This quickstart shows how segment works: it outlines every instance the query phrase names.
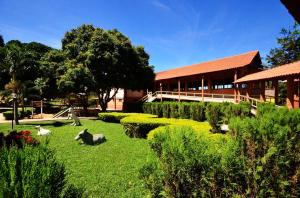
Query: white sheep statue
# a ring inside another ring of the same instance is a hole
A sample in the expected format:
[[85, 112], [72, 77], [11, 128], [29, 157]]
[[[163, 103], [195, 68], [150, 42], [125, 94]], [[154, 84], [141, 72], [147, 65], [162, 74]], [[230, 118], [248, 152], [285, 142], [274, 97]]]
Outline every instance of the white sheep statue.
[[93, 145], [102, 143], [106, 141], [106, 139], [104, 135], [102, 134], [97, 134], [93, 135], [88, 132], [87, 129], [82, 130], [84, 131], [79, 132], [77, 136], [76, 135], [75, 140], [77, 140], [82, 139], [83, 143], [89, 145]]
[[39, 125], [35, 127], [39, 130], [38, 131], [37, 135], [42, 136], [47, 136], [51, 134], [51, 131], [48, 129], [43, 128]]

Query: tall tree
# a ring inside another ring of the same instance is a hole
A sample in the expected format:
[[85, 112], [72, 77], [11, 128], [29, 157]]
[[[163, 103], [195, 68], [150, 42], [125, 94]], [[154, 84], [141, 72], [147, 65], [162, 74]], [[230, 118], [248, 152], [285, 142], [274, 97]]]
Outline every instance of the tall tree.
[[[126, 89], [139, 90], [152, 86], [154, 77], [153, 67], [149, 66], [149, 56], [145, 51], [143, 47], [137, 47], [131, 44], [130, 39], [115, 29], [111, 30], [105, 30], [100, 28], [96, 28], [91, 25], [83, 25], [66, 33], [62, 41], [63, 52], [65, 52], [67, 60], [68, 70], [79, 70], [87, 75], [90, 80], [87, 86], [91, 90], [95, 91], [98, 96], [100, 105], [102, 110], [106, 111], [108, 102], [114, 97], [120, 88]], [[66, 72], [66, 76], [70, 75], [74, 76], [73, 72]], [[86, 68], [84, 69], [77, 69], [79, 68]], [[67, 79], [71, 79], [69, 76]]]
[[1, 34], [0, 36], [0, 47], [4, 47], [5, 43], [4, 44], [4, 40]]
[[277, 37], [277, 42], [279, 45], [279, 47], [272, 49], [271, 50], [269, 54], [266, 58], [267, 61], [271, 67], [274, 67], [285, 64], [300, 60], [300, 33], [299, 24], [295, 23], [291, 28], [287, 29], [283, 28], [280, 33], [280, 37], [278, 39]]
[[4, 70], [5, 66], [5, 60], [6, 52], [4, 46], [4, 41], [1, 35], [0, 36], [0, 90], [3, 89], [5, 84], [9, 81], [9, 77], [7, 72]]
[[15, 124], [19, 124], [18, 117], [18, 104], [16, 96], [18, 92], [20, 89], [20, 84], [17, 80], [17, 77], [18, 73], [22, 73], [22, 71], [24, 68], [24, 62], [26, 62], [26, 57], [28, 57], [28, 54], [21, 48], [23, 47], [20, 41], [12, 41], [7, 44], [6, 49], [5, 65], [7, 66], [6, 68], [11, 77], [11, 79], [10, 83], [6, 86], [7, 88], [12, 90], [13, 95], [14, 115]]
[[300, 4], [299, 0], [281, 0], [282, 4], [284, 4], [286, 8], [287, 8], [289, 12], [299, 24], [300, 22]]
[[44, 54], [44, 55], [39, 62], [40, 63], [41, 77], [47, 78], [48, 79], [47, 84], [48, 88], [43, 91], [43, 93], [44, 97], [49, 98], [59, 97], [61, 93], [62, 94], [66, 94], [65, 90], [61, 90], [61, 92], [59, 92], [58, 87], [58, 81], [60, 76], [64, 75], [66, 70], [65, 61], [65, 56], [61, 50], [52, 49]]

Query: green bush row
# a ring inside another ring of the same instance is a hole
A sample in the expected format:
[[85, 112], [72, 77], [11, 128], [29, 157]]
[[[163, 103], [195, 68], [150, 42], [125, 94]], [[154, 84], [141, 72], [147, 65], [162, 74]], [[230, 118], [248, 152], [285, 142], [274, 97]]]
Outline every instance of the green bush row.
[[251, 108], [250, 103], [246, 102], [242, 102], [239, 104], [235, 104], [226, 102], [222, 103], [213, 103], [191, 102], [152, 102], [150, 103], [144, 103], [143, 107], [144, 113], [153, 114], [159, 117], [172, 118], [191, 119], [197, 121], [204, 121], [206, 118], [212, 126], [212, 132], [220, 132], [220, 127], [222, 123], [228, 124], [230, 118], [238, 116], [243, 118], [251, 116]]
[[157, 115], [158, 117], [173, 118], [192, 119], [198, 121], [204, 121], [205, 119], [205, 103], [199, 102], [153, 102], [149, 103], [144, 103], [143, 106], [143, 112], [145, 113]]
[[25, 146], [24, 148], [20, 149], [15, 146], [10, 148], [4, 147], [0, 148], [0, 197], [42, 197], [40, 198], [53, 197], [57, 198], [60, 197], [68, 198], [66, 197], [82, 197], [83, 193], [83, 189], [67, 184], [66, 175], [66, 171], [64, 165], [55, 159], [54, 152], [43, 145], [36, 146]]
[[[18, 118], [20, 119], [24, 119], [22, 118], [27, 117], [31, 115], [31, 111], [29, 110], [25, 110], [27, 111], [18, 111]], [[12, 120], [13, 118], [13, 111], [10, 110], [8, 111], [3, 112], [3, 117], [4, 115], [5, 120]]]

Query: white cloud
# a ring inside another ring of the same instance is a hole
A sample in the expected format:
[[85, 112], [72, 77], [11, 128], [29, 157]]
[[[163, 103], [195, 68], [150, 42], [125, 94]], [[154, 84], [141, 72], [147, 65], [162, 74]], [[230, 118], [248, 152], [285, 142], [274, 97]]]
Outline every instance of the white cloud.
[[152, 0], [151, 3], [153, 5], [163, 10], [164, 10], [168, 11], [172, 9], [167, 5], [157, 0]]

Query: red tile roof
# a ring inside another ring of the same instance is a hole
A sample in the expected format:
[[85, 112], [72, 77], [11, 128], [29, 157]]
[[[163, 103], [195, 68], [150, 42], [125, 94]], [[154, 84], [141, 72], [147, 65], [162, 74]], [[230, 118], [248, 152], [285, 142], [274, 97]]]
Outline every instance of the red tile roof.
[[300, 61], [299, 61], [280, 66], [270, 69], [266, 70], [256, 73], [245, 76], [241, 78], [234, 82], [237, 83], [251, 81], [268, 79], [284, 77], [292, 75], [300, 75]]
[[178, 77], [191, 76], [191, 75], [208, 73], [213, 72], [243, 67], [250, 64], [253, 60], [259, 53], [257, 49], [256, 51], [253, 51], [238, 55], [223, 58], [211, 61], [196, 64], [168, 70], [156, 73], [156, 77], [155, 80], [160, 80], [173, 78]]

